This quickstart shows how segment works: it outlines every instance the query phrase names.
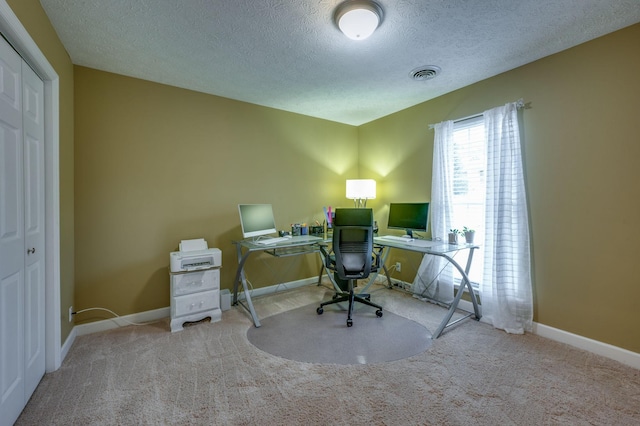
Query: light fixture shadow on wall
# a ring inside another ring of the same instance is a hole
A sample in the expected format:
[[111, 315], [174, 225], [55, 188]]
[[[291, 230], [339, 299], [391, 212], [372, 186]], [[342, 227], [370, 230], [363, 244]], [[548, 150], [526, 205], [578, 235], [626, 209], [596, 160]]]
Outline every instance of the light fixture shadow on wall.
[[348, 179], [346, 182], [346, 198], [354, 200], [354, 206], [357, 208], [366, 207], [366, 201], [369, 199], [376, 199], [376, 181], [372, 179]]
[[349, 38], [355, 40], [363, 40], [369, 37], [375, 31], [382, 21], [383, 17], [383, 11], [380, 5], [372, 0], [348, 0], [337, 6], [334, 15], [334, 20], [339, 29]]

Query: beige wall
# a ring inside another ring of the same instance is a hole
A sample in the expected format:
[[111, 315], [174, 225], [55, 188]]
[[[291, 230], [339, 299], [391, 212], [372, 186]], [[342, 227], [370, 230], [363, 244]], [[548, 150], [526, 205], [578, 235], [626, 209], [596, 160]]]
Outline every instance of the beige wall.
[[[236, 206], [240, 202], [273, 202], [279, 227], [320, 217], [322, 205], [349, 206], [344, 197], [344, 179], [354, 176], [377, 178], [380, 197], [368, 203], [384, 223], [388, 201], [429, 200], [433, 136], [427, 124], [469, 115], [522, 97], [532, 105], [523, 115], [526, 169], [532, 227], [535, 307], [535, 321], [640, 353], [640, 331], [636, 326], [640, 287], [632, 266], [640, 251], [635, 245], [640, 233], [635, 224], [640, 212], [640, 169], [634, 163], [640, 156], [640, 126], [635, 106], [640, 94], [639, 24], [357, 128], [73, 66], [57, 38], [37, 0], [7, 0], [10, 5], [60, 76], [61, 268], [62, 313], [73, 302], [77, 309], [103, 305], [123, 315], [168, 306], [167, 257], [181, 239], [203, 237], [224, 251], [222, 287], [230, 288], [237, 263], [230, 240], [240, 237]], [[314, 275], [316, 264], [314, 257], [278, 259], [263, 256], [250, 263], [249, 275], [257, 287]], [[67, 319], [62, 320], [63, 340], [69, 334]], [[92, 315], [77, 318], [84, 321], [98, 318]]]
[[[211, 247], [218, 247], [223, 251], [222, 287], [231, 289], [237, 263], [232, 240], [241, 238], [237, 207], [238, 203], [272, 203], [278, 229], [289, 229], [292, 222], [322, 221], [322, 206], [347, 204], [344, 194], [345, 179], [357, 175], [357, 128], [81, 67], [75, 67], [76, 143], [76, 305], [79, 309], [96, 306], [106, 307], [122, 315], [169, 306], [168, 257], [182, 239], [205, 238]], [[315, 276], [319, 266], [316, 255], [282, 259], [254, 255], [247, 266], [249, 280], [257, 287]], [[78, 322], [103, 317], [103, 313], [78, 315]]]
[[74, 296], [74, 162], [73, 154], [74, 138], [73, 124], [74, 120], [73, 91], [73, 66], [67, 53], [57, 36], [38, 0], [6, 0], [9, 5], [58, 75], [59, 79], [60, 114], [59, 121], [60, 134], [59, 141], [60, 197], [60, 271], [61, 337], [63, 342], [70, 333], [72, 326], [68, 321], [68, 307], [73, 304]]
[[[640, 353], [640, 330], [638, 326], [638, 302], [640, 298], [640, 281], [634, 266], [640, 256], [640, 228], [636, 223], [640, 218], [640, 123], [637, 104], [640, 97], [640, 24], [614, 33], [365, 125], [359, 128], [361, 175], [378, 178], [384, 190], [382, 203], [429, 197], [433, 141], [433, 132], [428, 129], [428, 124], [467, 116], [521, 98], [531, 103], [531, 108], [523, 111], [524, 150], [532, 232], [535, 311], [534, 321]], [[410, 181], [425, 182], [422, 186], [409, 185]]]

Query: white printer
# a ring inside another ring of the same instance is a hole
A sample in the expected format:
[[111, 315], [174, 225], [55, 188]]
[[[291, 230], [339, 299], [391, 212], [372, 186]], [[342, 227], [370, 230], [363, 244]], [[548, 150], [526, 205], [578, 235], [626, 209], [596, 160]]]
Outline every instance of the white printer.
[[184, 322], [197, 322], [209, 317], [212, 323], [221, 320], [220, 284], [221, 252], [218, 248], [208, 248], [207, 242], [203, 239], [183, 240], [180, 244], [180, 251], [170, 253], [170, 288], [171, 332], [182, 331]]
[[218, 267], [221, 267], [221, 251], [217, 248], [209, 248], [205, 239], [197, 239], [195, 240], [183, 240], [180, 244], [180, 251], [170, 253], [170, 272], [187, 272]]

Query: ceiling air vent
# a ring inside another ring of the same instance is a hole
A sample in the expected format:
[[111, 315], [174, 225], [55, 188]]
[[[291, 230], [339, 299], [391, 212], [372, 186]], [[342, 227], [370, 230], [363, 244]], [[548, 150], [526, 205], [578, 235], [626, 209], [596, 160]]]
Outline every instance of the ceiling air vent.
[[436, 77], [440, 73], [441, 69], [436, 66], [424, 66], [413, 69], [409, 74], [411, 78], [417, 81], [423, 81], [432, 79]]

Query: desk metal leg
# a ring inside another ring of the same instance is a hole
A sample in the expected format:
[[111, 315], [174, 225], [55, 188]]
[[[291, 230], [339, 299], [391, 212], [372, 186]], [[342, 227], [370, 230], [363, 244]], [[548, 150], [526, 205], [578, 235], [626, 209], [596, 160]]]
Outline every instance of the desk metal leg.
[[480, 319], [482, 315], [480, 309], [478, 305], [477, 300], [475, 293], [472, 288], [468, 275], [472, 262], [474, 252], [476, 248], [471, 248], [470, 251], [465, 269], [465, 273], [463, 277], [471, 298], [474, 310], [474, 313], [477, 321]]
[[[480, 320], [481, 316], [478, 304], [468, 276], [472, 260], [474, 248], [471, 247], [465, 270], [463, 270], [459, 264], [452, 258], [444, 254], [439, 254], [439, 256], [443, 257], [449, 261], [462, 275], [462, 284], [458, 290], [456, 296], [443, 320], [432, 336], [433, 339], [437, 339], [441, 335], [445, 328], [455, 324], [460, 321], [472, 315], [475, 315], [475, 319]], [[461, 319], [449, 323], [461, 299], [465, 286], [467, 288], [471, 297], [474, 309], [474, 313], [466, 316]]]
[[[317, 284], [319, 287], [322, 283], [322, 279], [325, 269], [324, 261], [321, 259], [321, 265], [320, 270], [318, 276], [318, 280]], [[320, 256], [321, 257], [322, 259], [322, 256]]]
[[386, 264], [382, 263], [384, 264], [382, 266], [386, 276], [388, 284], [388, 288], [390, 289], [393, 287], [388, 269], [387, 270]]
[[[233, 305], [237, 305], [238, 303], [250, 312], [255, 327], [260, 327], [261, 325], [252, 303], [251, 296], [248, 287], [244, 267], [245, 263], [251, 252], [247, 251], [243, 256], [241, 245], [237, 245], [238, 266], [234, 283], [234, 288]], [[238, 300], [238, 288], [240, 281], [242, 284], [246, 302], [246, 306]]]
[[389, 289], [393, 288], [393, 284], [391, 280], [389, 272], [386, 266], [386, 262], [390, 252], [390, 248], [384, 247], [382, 247], [381, 252], [380, 261], [381, 263], [387, 279], [388, 287]]

